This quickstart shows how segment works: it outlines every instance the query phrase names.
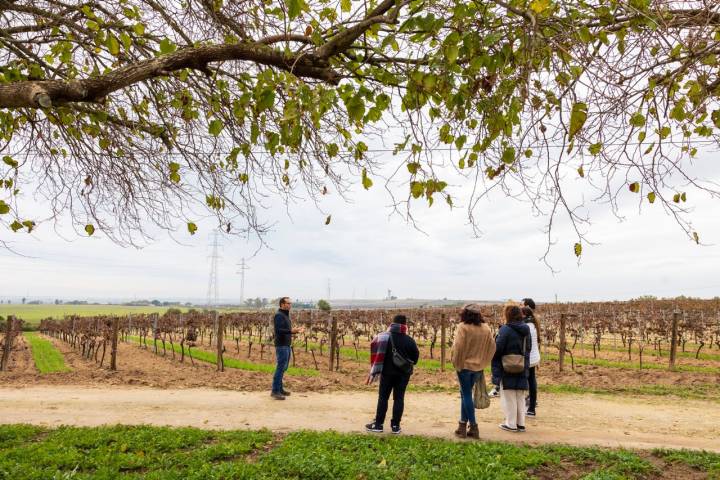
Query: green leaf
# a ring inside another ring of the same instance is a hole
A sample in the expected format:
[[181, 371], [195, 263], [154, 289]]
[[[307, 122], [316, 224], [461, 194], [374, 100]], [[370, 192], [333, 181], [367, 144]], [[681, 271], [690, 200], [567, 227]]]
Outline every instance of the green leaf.
[[417, 199], [418, 198], [423, 195], [425, 189], [424, 188], [424, 184], [421, 182], [413, 181], [410, 185], [411, 193], [412, 197]]
[[418, 171], [420, 167], [420, 163], [416, 162], [412, 162], [407, 164], [407, 168], [410, 173], [414, 175], [417, 174]]
[[197, 230], [198, 229], [196, 224], [192, 222], [188, 222], [187, 224], [187, 228], [190, 234], [193, 235], [194, 235]]
[[373, 184], [372, 180], [367, 176], [367, 170], [363, 167], [362, 174], [362, 184], [365, 189], [368, 190]]
[[574, 252], [576, 256], [577, 257], [579, 258], [582, 254], [582, 246], [580, 242], [574, 244]]
[[550, 0], [534, 0], [530, 3], [530, 7], [535, 13], [539, 14], [543, 12], [549, 8], [550, 6]]
[[720, 128], [720, 110], [714, 110], [711, 115], [711, 118], [715, 126], [715, 127]]
[[329, 225], [331, 222], [331, 215], [328, 215], [325, 221], [325, 225]]
[[693, 237], [696, 244], [699, 244], [699, 234], [697, 232], [693, 232]]
[[17, 168], [19, 164], [12, 157], [8, 156], [4, 156], [2, 160], [3, 160], [3, 162], [13, 168]]
[[0, 201], [0, 215], [8, 214], [10, 211], [10, 206], [5, 202], [1, 200]]
[[299, 16], [302, 11], [308, 9], [306, 2], [303, 0], [285, 0], [289, 18], [294, 19]]
[[341, 0], [341, 11], [347, 13], [351, 11], [351, 0]]
[[638, 182], [634, 182], [629, 185], [629, 190], [634, 193], [635, 193], [639, 192], [640, 186]]
[[14, 231], [12, 232], [16, 232], [19, 230], [23, 228], [23, 226], [19, 221], [15, 220], [10, 226], [10, 228]]
[[585, 174], [584, 171], [583, 166], [579, 166], [577, 170], [578, 173], [581, 178], [584, 178]]
[[137, 23], [139, 24], [135, 24], [133, 28], [136, 35], [141, 36], [145, 33], [145, 25], [141, 23]]
[[595, 156], [599, 155], [602, 149], [602, 143], [595, 143], [589, 146], [589, 153]]
[[216, 137], [221, 133], [224, 127], [224, 124], [222, 120], [218, 119], [215, 119], [211, 121], [209, 125], [208, 132], [212, 135]]
[[113, 56], [118, 56], [120, 51], [120, 45], [117, 38], [111, 33], [108, 35], [106, 43], [109, 51]]
[[89, 235], [87, 236], [91, 236], [93, 235], [95, 231], [95, 227], [91, 224], [87, 224], [84, 228], [85, 232]]
[[686, 194], [687, 193], [683, 192], [680, 197], [680, 199], [683, 201], [681, 202], [686, 202], [687, 198]]
[[515, 162], [516, 156], [514, 147], [508, 147], [503, 151], [502, 158], [503, 163], [510, 165]]
[[363, 100], [358, 94], [349, 98], [345, 103], [348, 114], [351, 120], [357, 123], [361, 122], [365, 112], [365, 104]]
[[647, 195], [648, 202], [652, 204], [656, 200], [656, 196], [655, 192], [649, 192]]
[[673, 202], [675, 203], [679, 203], [681, 197], [679, 193], [676, 193], [673, 197]]
[[587, 119], [587, 106], [584, 102], [579, 102], [574, 104], [572, 108], [570, 120], [569, 139], [572, 140], [575, 135], [581, 130], [585, 123]]
[[164, 38], [160, 43], [159, 45], [161, 54], [167, 54], [172, 53], [176, 50], [177, 46], [171, 41], [167, 38]]
[[638, 112], [633, 115], [630, 119], [629, 123], [633, 126], [639, 128], [644, 126], [646, 122], [646, 120], [645, 116]]

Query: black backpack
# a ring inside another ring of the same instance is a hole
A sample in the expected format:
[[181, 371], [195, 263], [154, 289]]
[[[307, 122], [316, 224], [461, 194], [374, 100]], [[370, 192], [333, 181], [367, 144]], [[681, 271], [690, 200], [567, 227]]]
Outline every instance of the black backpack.
[[414, 363], [410, 360], [405, 358], [395, 347], [392, 333], [390, 333], [390, 341], [392, 352], [392, 360], [394, 365], [402, 372], [406, 374], [413, 374]]

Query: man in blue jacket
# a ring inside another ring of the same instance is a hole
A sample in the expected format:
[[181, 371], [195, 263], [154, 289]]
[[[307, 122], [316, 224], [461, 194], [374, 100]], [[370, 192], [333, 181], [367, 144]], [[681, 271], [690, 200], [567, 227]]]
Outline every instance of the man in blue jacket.
[[304, 332], [303, 328], [293, 330], [290, 321], [290, 310], [292, 303], [289, 297], [282, 297], [279, 302], [279, 309], [275, 315], [274, 320], [274, 340], [276, 351], [276, 367], [273, 378], [271, 397], [277, 400], [284, 400], [291, 393], [283, 389], [283, 376], [288, 367], [291, 351], [292, 335]]

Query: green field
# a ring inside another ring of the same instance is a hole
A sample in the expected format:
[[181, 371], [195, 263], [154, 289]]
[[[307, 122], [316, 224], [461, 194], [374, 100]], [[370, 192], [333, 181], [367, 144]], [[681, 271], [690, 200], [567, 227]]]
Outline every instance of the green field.
[[26, 332], [24, 335], [30, 346], [34, 362], [36, 367], [41, 374], [60, 372], [67, 372], [71, 370], [65, 365], [63, 356], [49, 341], [41, 337], [35, 332]]
[[[90, 316], [103, 315], [119, 315], [153, 313], [164, 313], [170, 308], [178, 308], [183, 311], [187, 311], [190, 308], [195, 308], [201, 311], [203, 307], [174, 307], [164, 306], [160, 307], [150, 306], [97, 305], [56, 305], [52, 304], [42, 305], [0, 304], [0, 316], [5, 317], [9, 315], [14, 315], [18, 318], [24, 320], [27, 325], [34, 326], [38, 325], [42, 319], [51, 318], [61, 319], [66, 315]], [[227, 311], [231, 309], [219, 309], [222, 311]]]
[[656, 450], [651, 452], [638, 452], [620, 449], [582, 448], [557, 445], [529, 446], [483, 441], [452, 441], [419, 437], [321, 432], [296, 432], [283, 436], [267, 431], [210, 431], [188, 428], [129, 427], [119, 426], [92, 428], [61, 427], [55, 430], [26, 425], [0, 425], [0, 479], [24, 480], [35, 479], [251, 479], [482, 479], [569, 478], [597, 479], [650, 479], [665, 474], [664, 478], [684, 478], [688, 474], [694, 474], [693, 478], [720, 478], [720, 454], [701, 452]]

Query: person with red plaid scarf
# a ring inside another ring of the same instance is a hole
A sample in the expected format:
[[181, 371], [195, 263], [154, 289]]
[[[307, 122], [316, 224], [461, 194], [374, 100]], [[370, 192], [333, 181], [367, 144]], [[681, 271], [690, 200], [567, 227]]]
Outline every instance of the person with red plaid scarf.
[[390, 394], [393, 393], [393, 409], [391, 423], [391, 433], [396, 434], [401, 433], [400, 423], [404, 408], [404, 395], [412, 373], [398, 367], [393, 359], [393, 347], [396, 354], [415, 365], [419, 358], [419, 351], [415, 341], [407, 333], [407, 318], [403, 315], [396, 315], [388, 330], [377, 335], [371, 343], [371, 369], [366, 382], [370, 384], [379, 377], [380, 381], [376, 414], [374, 421], [366, 425], [366, 430], [370, 432], [381, 433], [387, 412]]

